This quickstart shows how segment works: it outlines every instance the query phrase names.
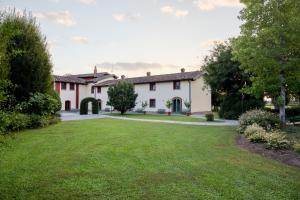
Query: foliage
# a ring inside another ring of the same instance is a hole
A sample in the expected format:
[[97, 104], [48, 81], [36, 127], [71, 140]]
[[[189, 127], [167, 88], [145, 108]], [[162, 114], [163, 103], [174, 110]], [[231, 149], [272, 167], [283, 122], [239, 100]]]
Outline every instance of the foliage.
[[184, 104], [187, 109], [188, 112], [192, 111], [191, 110], [191, 102], [189, 101], [184, 101]]
[[275, 0], [263, 1], [243, 0], [241, 2], [245, 4], [245, 8], [241, 12], [240, 18], [243, 22], [241, 29], [241, 36], [235, 41], [233, 46], [235, 59], [239, 61], [242, 67], [253, 75], [251, 79], [253, 85], [247, 85], [244, 91], [250, 94], [258, 96], [264, 95], [269, 96], [275, 99], [280, 108], [280, 119], [285, 123], [285, 101], [287, 94], [294, 95], [299, 94], [300, 88], [300, 36], [300, 1], [290, 0], [281, 1]]
[[262, 96], [257, 99], [254, 97], [247, 94], [244, 94], [241, 90], [244, 86], [251, 85], [251, 79], [250, 81], [251, 74], [241, 69], [240, 68], [240, 63], [232, 60], [233, 57], [232, 52], [231, 41], [224, 44], [215, 44], [214, 48], [212, 51], [211, 55], [206, 57], [204, 61], [205, 64], [202, 66], [203, 76], [206, 83], [210, 86], [212, 93], [212, 104], [216, 107], [220, 106], [219, 114], [221, 118], [232, 119], [237, 119], [244, 111], [249, 110], [255, 108], [259, 108], [264, 105]]
[[85, 98], [81, 101], [80, 106], [80, 115], [84, 115], [88, 114], [88, 103], [91, 102], [92, 102], [92, 114], [98, 114], [99, 112], [99, 107], [98, 102], [95, 98], [91, 97], [86, 97], [88, 98]]
[[295, 143], [293, 146], [294, 151], [295, 151], [300, 154], [300, 141], [299, 143]]
[[13, 110], [16, 103], [15, 97], [13, 96], [13, 92], [15, 88], [15, 87], [11, 82], [11, 81], [3, 79], [4, 80], [0, 80], [0, 110], [5, 111], [11, 111]]
[[254, 109], [256, 110], [252, 110], [248, 111], [240, 116], [239, 121], [239, 126], [238, 130], [240, 133], [244, 133], [244, 132], [247, 127], [247, 126], [252, 125], [255, 123], [260, 126], [264, 128], [267, 131], [271, 131], [269, 130], [280, 128], [280, 121], [277, 116], [273, 113], [267, 111]]
[[30, 120], [29, 119], [28, 115], [23, 114], [14, 112], [0, 112], [0, 134], [6, 134], [13, 131], [18, 131], [27, 128], [29, 125]]
[[135, 93], [133, 84], [126, 81], [118, 81], [114, 86], [110, 86], [107, 93], [108, 95], [109, 101], [108, 99], [107, 105], [113, 106], [114, 108], [115, 109], [121, 112], [121, 114], [123, 114], [127, 111], [135, 107], [136, 103], [137, 102], [135, 102], [138, 95]]
[[255, 123], [254, 124], [247, 126], [246, 131], [245, 129], [244, 135], [252, 142], [262, 143], [266, 142], [266, 134], [267, 134], [264, 128], [261, 127]]
[[147, 101], [143, 101], [145, 102], [142, 102], [142, 111], [146, 111], [145, 110], [148, 105], [148, 102]]
[[285, 134], [279, 131], [274, 131], [266, 135], [267, 147], [273, 149], [290, 149], [292, 146], [293, 145], [291, 141], [287, 138]]
[[43, 115], [43, 116], [35, 114], [33, 114], [29, 116], [30, 118], [29, 128], [36, 128], [45, 127], [49, 125], [55, 124], [59, 122], [60, 122], [60, 120], [59, 116], [55, 115], [49, 116], [51, 115]]
[[44, 115], [53, 115], [60, 110], [61, 103], [60, 100], [59, 100], [48, 94], [36, 93], [32, 95], [31, 95], [28, 101], [29, 102], [22, 102], [19, 107], [19, 110], [24, 113], [34, 114], [43, 116]]
[[214, 114], [213, 113], [209, 113], [205, 115], [207, 121], [214, 121]]
[[165, 109], [159, 109], [158, 108], [157, 113], [161, 114], [165, 114], [166, 110], [165, 112]]
[[172, 105], [173, 105], [172, 100], [170, 100], [170, 99], [166, 101], [166, 104], [165, 104], [169, 111], [170, 113], [171, 109]]
[[0, 72], [3, 79], [9, 79], [16, 87], [14, 94], [15, 98], [20, 102], [28, 99], [32, 93], [50, 93], [52, 89], [51, 83], [52, 79], [51, 73], [52, 65], [50, 61], [50, 56], [48, 52], [45, 37], [40, 32], [39, 27], [33, 17], [25, 11], [21, 14], [14, 10], [8, 10], [6, 11], [1, 11], [0, 16], [0, 48], [1, 52], [0, 63]]

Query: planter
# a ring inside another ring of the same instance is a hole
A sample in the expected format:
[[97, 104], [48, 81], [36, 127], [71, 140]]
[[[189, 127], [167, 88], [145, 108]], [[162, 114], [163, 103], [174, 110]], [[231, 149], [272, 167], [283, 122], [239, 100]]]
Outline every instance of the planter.
[[146, 111], [143, 111], [144, 116], [146, 113]]
[[186, 112], [186, 116], [190, 116], [192, 114], [190, 112]]
[[171, 114], [171, 112], [167, 112], [168, 116], [172, 115]]

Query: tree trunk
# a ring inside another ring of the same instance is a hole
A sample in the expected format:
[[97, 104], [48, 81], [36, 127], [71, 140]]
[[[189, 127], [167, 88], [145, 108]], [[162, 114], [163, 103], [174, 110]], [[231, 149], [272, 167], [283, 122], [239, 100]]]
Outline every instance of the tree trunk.
[[286, 95], [286, 90], [284, 84], [284, 79], [282, 75], [281, 76], [281, 90], [280, 92], [281, 102], [279, 102], [279, 116], [281, 121], [284, 126], [286, 122], [285, 115], [285, 111]]

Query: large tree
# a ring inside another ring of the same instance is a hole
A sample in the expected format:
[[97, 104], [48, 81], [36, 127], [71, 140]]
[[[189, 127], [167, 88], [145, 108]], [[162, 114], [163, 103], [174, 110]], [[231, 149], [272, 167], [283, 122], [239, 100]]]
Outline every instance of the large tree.
[[45, 38], [40, 32], [39, 27], [32, 16], [24, 11], [23, 13], [16, 12], [15, 10], [8, 10], [0, 12], [0, 67], [0, 75], [1, 79], [9, 79], [16, 87], [14, 91], [14, 95], [18, 101], [28, 100], [30, 94], [38, 92], [41, 93], [50, 93], [52, 88], [51, 87], [52, 78], [51, 73], [52, 65], [50, 61], [50, 56], [48, 52]]
[[262, 97], [258, 99], [242, 92], [242, 88], [247, 85], [251, 85], [250, 74], [246, 72], [240, 68], [240, 62], [232, 60], [232, 49], [230, 41], [223, 44], [216, 44], [211, 52], [211, 55], [206, 57], [202, 69], [205, 82], [210, 86], [212, 93], [213, 101], [213, 105], [217, 107], [220, 106], [219, 112], [220, 116], [229, 119], [234, 119], [238, 118], [240, 114], [247, 110], [263, 106], [263, 102]]
[[135, 102], [138, 95], [135, 93], [133, 84], [126, 81], [119, 81], [113, 86], [109, 87], [107, 94], [108, 93], [109, 102], [108, 100], [107, 105], [113, 106], [116, 110], [120, 111], [122, 115], [127, 111], [135, 107], [136, 103], [137, 102]]
[[248, 87], [245, 91], [258, 96], [263, 95], [271, 97], [275, 99], [276, 103], [279, 107], [279, 116], [281, 121], [285, 124], [285, 103], [287, 94], [293, 95], [299, 93], [300, 87], [300, 1], [294, 0], [240, 0], [245, 4], [245, 8], [241, 11], [240, 18], [243, 22], [241, 29], [241, 34], [238, 39], [233, 43], [234, 55], [237, 60], [241, 62], [241, 66], [252, 74], [252, 85]]

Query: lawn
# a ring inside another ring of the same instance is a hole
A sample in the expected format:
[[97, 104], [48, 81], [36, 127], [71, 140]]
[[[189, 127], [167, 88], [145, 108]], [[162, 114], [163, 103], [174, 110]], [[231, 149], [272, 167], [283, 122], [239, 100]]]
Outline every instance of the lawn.
[[[121, 117], [136, 118], [143, 119], [160, 120], [180, 121], [189, 122], [207, 122], [205, 118], [197, 118], [189, 116], [177, 115], [169, 115], [171, 116], [160, 114], [132, 114], [130, 113], [122, 115], [118, 113], [111, 113], [113, 114], [108, 114], [106, 115]], [[221, 120], [216, 120], [213, 122], [221, 122]]]
[[65, 122], [42, 129], [24, 131], [8, 142], [0, 151], [0, 199], [271, 199], [300, 199], [300, 170], [240, 149], [234, 143], [234, 127], [213, 127], [163, 124], [107, 119], [93, 119], [95, 120], [71, 121]]

